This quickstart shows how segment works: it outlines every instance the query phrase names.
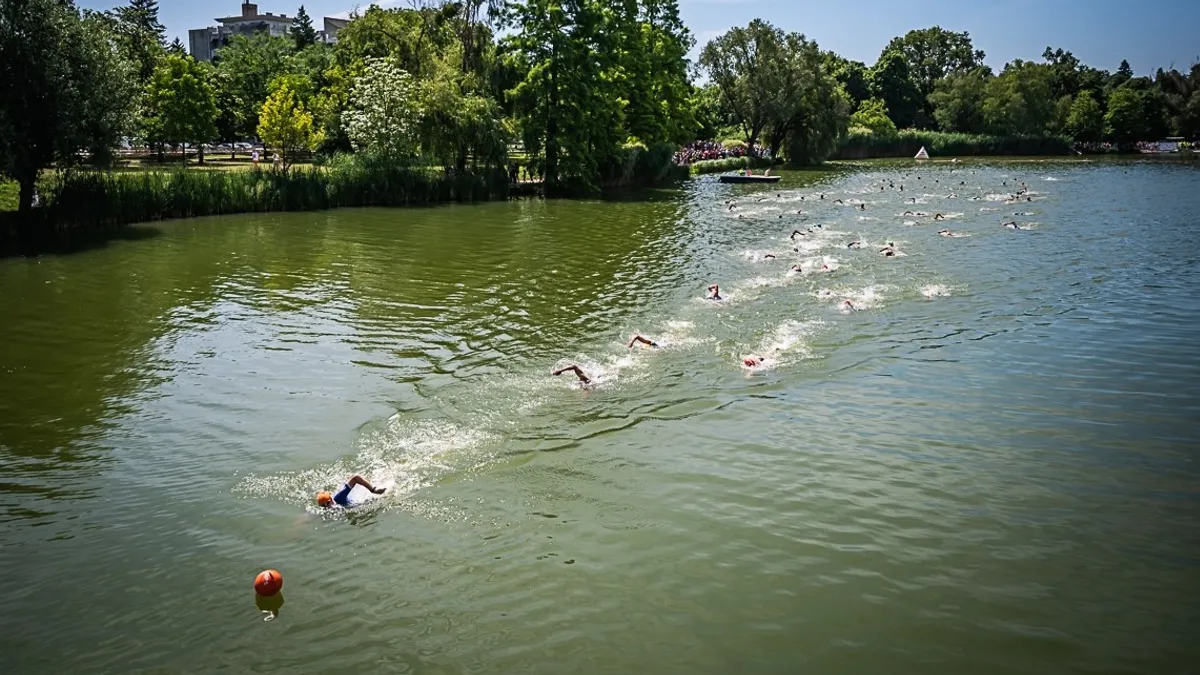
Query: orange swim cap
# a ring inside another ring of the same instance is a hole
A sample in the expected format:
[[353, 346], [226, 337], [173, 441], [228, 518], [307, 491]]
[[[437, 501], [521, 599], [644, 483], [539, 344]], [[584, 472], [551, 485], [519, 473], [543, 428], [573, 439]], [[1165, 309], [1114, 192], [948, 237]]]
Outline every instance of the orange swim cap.
[[333, 500], [332, 496], [329, 492], [323, 491], [317, 493], [316, 499], [318, 506], [327, 507], [333, 505]]

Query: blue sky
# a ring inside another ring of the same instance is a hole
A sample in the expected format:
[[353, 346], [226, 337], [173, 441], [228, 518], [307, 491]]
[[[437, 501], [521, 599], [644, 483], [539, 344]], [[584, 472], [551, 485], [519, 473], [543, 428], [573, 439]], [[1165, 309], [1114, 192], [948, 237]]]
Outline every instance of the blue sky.
[[[987, 52], [986, 63], [998, 69], [1013, 58], [1038, 59], [1047, 45], [1067, 49], [1089, 65], [1113, 71], [1124, 57], [1138, 74], [1151, 74], [1157, 67], [1187, 69], [1200, 55], [1200, 2], [1184, 0], [846, 0], [680, 0], [682, 16], [700, 45], [734, 25], [744, 25], [754, 18], [763, 18], [786, 30], [802, 32], [825, 48], [871, 65], [889, 39], [913, 29], [939, 25], [950, 30], [970, 32], [976, 47]], [[213, 25], [212, 18], [239, 14], [241, 0], [160, 0], [160, 16], [171, 37], [178, 36], [186, 43], [187, 29]], [[365, 7], [371, 3], [354, 0], [305, 0], [306, 9], [319, 29], [321, 17], [343, 15], [357, 5]], [[259, 0], [259, 12], [294, 15], [299, 3], [294, 0]], [[108, 9], [122, 0], [76, 0], [80, 7]], [[380, 2], [383, 6], [408, 3]]]

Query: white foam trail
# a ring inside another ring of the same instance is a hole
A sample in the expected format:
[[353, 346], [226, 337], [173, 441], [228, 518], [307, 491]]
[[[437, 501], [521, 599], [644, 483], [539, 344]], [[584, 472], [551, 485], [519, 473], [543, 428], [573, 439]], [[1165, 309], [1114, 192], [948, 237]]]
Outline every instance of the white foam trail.
[[951, 289], [948, 286], [940, 284], [930, 284], [920, 288], [920, 294], [927, 298], [944, 297], [948, 297], [952, 295]]
[[[819, 325], [823, 325], [818, 321], [805, 321], [786, 320], [780, 324], [758, 344], [753, 353], [741, 356], [742, 367], [749, 371], [759, 372], [773, 369], [779, 366], [800, 359], [812, 358], [813, 354], [808, 339]], [[761, 360], [755, 365], [746, 365], [745, 359], [753, 357]]]
[[386, 495], [363, 506], [373, 508], [394, 502], [394, 498], [411, 493], [435, 482], [439, 477], [457, 469], [472, 469], [487, 460], [477, 449], [492, 438], [484, 432], [437, 420], [405, 420], [397, 413], [376, 428], [364, 432], [355, 443], [356, 452], [352, 455], [309, 469], [265, 475], [247, 475], [233, 488], [233, 492], [256, 498], [276, 498], [305, 506], [312, 513], [336, 513], [314, 505], [314, 494], [322, 490], [336, 490], [352, 475], [361, 474], [374, 484], [389, 489]]

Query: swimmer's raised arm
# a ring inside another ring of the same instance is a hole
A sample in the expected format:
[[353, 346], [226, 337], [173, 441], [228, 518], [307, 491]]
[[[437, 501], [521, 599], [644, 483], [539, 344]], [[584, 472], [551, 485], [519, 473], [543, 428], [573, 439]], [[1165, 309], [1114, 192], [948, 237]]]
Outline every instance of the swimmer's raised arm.
[[572, 364], [562, 368], [551, 372], [553, 376], [558, 376], [565, 372], [574, 372], [580, 382], [584, 384], [589, 384], [591, 380], [582, 370], [578, 365]]
[[657, 347], [658, 345], [654, 342], [640, 335], [634, 335], [630, 340], [628, 344], [628, 348], [632, 348], [634, 344], [639, 343], [645, 344], [650, 347]]
[[375, 494], [383, 494], [386, 490], [383, 488], [377, 488], [360, 475], [354, 475], [348, 480], [346, 484], [352, 486], [361, 485], [370, 491]]

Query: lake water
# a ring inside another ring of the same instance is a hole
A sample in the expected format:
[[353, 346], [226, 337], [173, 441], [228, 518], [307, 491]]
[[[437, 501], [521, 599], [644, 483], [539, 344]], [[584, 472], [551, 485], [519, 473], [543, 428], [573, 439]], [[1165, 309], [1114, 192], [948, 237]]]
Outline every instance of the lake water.
[[[721, 185], [712, 177], [623, 201], [527, 201], [418, 210], [362, 210], [203, 219], [157, 225], [158, 236], [63, 256], [0, 260], [0, 605], [0, 668], [3, 672], [822, 673], [1196, 673], [1200, 656], [1200, 290], [1200, 171], [1182, 164], [1020, 162], [871, 166], [828, 174], [790, 173], [776, 186]], [[320, 512], [311, 496], [357, 472], [392, 487], [390, 494], [350, 512]], [[284, 603], [273, 621], [257, 607], [251, 581], [265, 567], [284, 573]], [[596, 381], [586, 389], [549, 371], [576, 362]], [[624, 346], [635, 332], [661, 343], [658, 349]], [[707, 284], [719, 282], [724, 301], [704, 300]], [[741, 365], [748, 355], [768, 357], [760, 369]], [[904, 255], [878, 254], [889, 241]], [[943, 226], [970, 237], [937, 236]]]

